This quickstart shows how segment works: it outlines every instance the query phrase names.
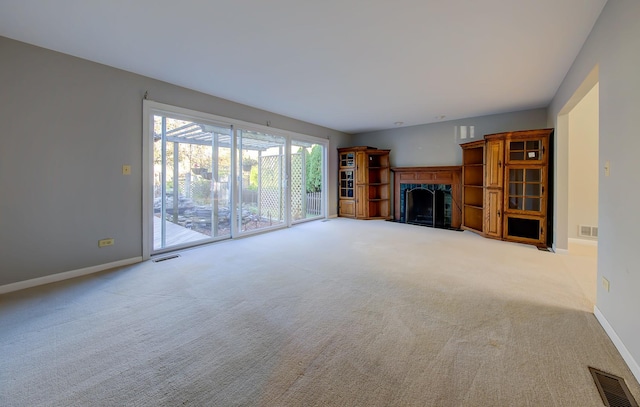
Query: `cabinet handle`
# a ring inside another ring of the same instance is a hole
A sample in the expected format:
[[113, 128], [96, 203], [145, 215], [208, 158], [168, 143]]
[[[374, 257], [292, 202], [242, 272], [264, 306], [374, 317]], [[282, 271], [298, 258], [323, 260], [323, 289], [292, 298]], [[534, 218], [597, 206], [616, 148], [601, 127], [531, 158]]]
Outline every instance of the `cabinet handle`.
[[497, 216], [500, 217], [501, 215], [500, 210], [497, 211]]
[[501, 168], [502, 167], [502, 163], [500, 159], [498, 162], [498, 167]]

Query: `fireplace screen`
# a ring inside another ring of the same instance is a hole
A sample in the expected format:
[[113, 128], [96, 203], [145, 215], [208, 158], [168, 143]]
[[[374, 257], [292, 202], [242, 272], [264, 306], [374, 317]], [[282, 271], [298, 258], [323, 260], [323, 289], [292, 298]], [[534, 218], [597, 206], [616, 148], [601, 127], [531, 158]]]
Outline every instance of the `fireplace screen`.
[[429, 184], [401, 184], [401, 222], [440, 228], [451, 228], [452, 207], [451, 185]]

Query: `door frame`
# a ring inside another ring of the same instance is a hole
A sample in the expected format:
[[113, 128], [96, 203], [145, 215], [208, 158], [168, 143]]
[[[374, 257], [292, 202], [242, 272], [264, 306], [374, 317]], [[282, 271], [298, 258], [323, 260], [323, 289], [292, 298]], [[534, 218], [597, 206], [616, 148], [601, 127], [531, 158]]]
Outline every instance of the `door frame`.
[[[292, 140], [312, 142], [323, 146], [323, 181], [322, 208], [323, 214], [319, 218], [328, 218], [328, 180], [327, 176], [329, 139], [306, 135], [276, 128], [193, 110], [162, 103], [147, 99], [143, 99], [142, 176], [142, 256], [143, 260], [151, 259], [153, 236], [153, 212], [151, 206], [153, 199], [152, 171], [153, 157], [153, 137], [149, 137], [150, 132], [153, 128], [153, 114], [167, 115], [176, 118], [194, 121], [202, 121], [231, 126], [231, 180], [231, 205], [233, 220], [237, 219], [237, 204], [240, 192], [238, 186], [237, 161], [237, 129], [253, 130], [283, 137], [286, 139], [284, 154], [285, 166], [284, 190], [285, 194], [285, 221], [282, 227], [291, 227], [293, 223], [291, 213], [291, 192], [289, 187], [291, 172], [291, 160], [290, 153]], [[278, 228], [270, 228], [253, 232], [238, 233], [237, 222], [231, 222], [231, 239], [242, 237], [256, 233], [267, 232]], [[193, 245], [171, 247], [168, 251], [179, 250]], [[201, 245], [213, 242], [205, 240]]]

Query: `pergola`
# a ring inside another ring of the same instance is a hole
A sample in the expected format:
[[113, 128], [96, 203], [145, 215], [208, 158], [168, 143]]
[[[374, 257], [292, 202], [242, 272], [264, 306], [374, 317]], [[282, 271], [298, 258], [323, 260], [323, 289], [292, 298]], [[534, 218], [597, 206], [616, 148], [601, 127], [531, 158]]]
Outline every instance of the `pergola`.
[[[232, 128], [219, 127], [211, 125], [194, 123], [186, 123], [188, 124], [169, 130], [165, 130], [165, 138], [166, 142], [185, 143], [211, 146], [215, 145], [221, 147], [231, 148], [231, 138]], [[258, 132], [243, 130], [243, 133], [247, 133], [249, 137], [242, 137], [242, 148], [248, 150], [254, 150], [263, 151], [273, 147], [281, 146], [282, 143], [275, 141], [276, 136]], [[154, 133], [154, 141], [161, 140], [163, 134]], [[308, 143], [310, 147], [312, 143]]]

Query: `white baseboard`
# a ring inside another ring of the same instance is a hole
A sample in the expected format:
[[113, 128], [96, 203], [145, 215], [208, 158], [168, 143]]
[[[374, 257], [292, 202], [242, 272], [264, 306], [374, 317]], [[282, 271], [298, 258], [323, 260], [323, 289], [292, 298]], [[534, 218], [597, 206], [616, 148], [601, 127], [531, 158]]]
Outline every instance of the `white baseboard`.
[[0, 294], [3, 294], [24, 289], [60, 281], [95, 273], [113, 268], [125, 266], [132, 264], [138, 263], [142, 261], [142, 257], [133, 257], [135, 258], [126, 259], [110, 263], [98, 265], [80, 269], [50, 275], [0, 286]]
[[568, 242], [572, 244], [584, 245], [589, 246], [597, 246], [599, 241], [595, 240], [591, 240], [575, 238], [568, 238]]
[[555, 248], [553, 249], [556, 254], [564, 255], [568, 255], [570, 250], [566, 249]]
[[618, 350], [626, 363], [637, 380], [640, 381], [640, 366], [637, 362], [633, 357], [615, 331], [608, 322], [604, 315], [600, 311], [597, 306], [594, 306], [594, 314], [599, 322]]

